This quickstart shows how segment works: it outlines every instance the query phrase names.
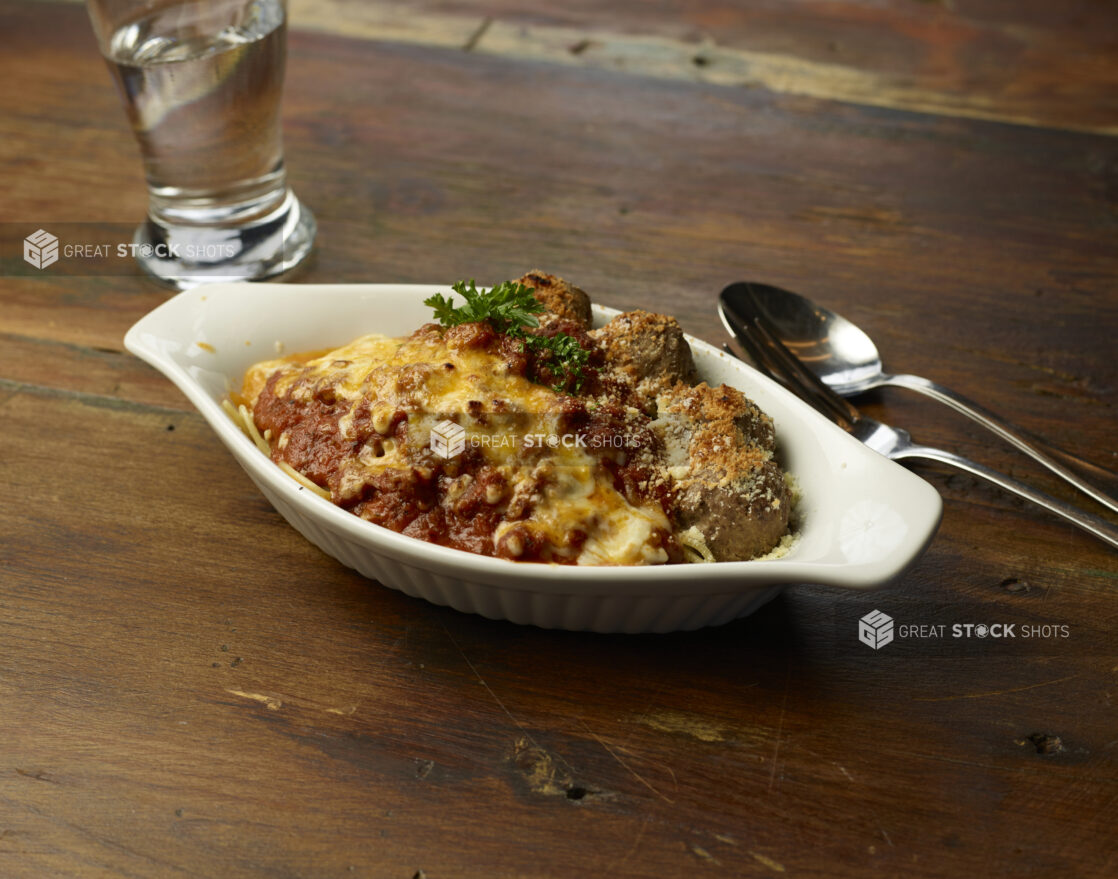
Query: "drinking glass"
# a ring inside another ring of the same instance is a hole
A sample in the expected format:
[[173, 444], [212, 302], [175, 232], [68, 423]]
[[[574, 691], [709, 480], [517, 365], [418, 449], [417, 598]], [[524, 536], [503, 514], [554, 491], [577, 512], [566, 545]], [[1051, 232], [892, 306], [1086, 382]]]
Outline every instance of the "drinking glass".
[[149, 195], [148, 216], [135, 233], [137, 259], [143, 269], [159, 280], [180, 290], [212, 280], [250, 280], [273, 276], [291, 269], [310, 253], [316, 230], [314, 218], [287, 187], [282, 150], [280, 109], [286, 50], [286, 0], [88, 0], [87, 8], [103, 54], [119, 90], [142, 153]]

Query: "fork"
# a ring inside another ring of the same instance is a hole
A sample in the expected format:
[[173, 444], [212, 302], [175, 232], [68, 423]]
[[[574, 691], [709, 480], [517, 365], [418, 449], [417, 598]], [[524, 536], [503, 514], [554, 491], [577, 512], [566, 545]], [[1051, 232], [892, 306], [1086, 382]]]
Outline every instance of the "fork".
[[[955, 453], [916, 443], [907, 431], [884, 424], [861, 414], [855, 406], [832, 390], [802, 364], [784, 345], [775, 331], [761, 315], [746, 322], [726, 314], [735, 336], [761, 371], [788, 388], [871, 449], [892, 460], [923, 459], [945, 464], [987, 481], [1012, 494], [1036, 504], [1061, 517], [1113, 547], [1118, 549], [1118, 529], [1103, 519], [1034, 489], [1028, 485]], [[730, 355], [738, 356], [728, 344], [722, 346]]]

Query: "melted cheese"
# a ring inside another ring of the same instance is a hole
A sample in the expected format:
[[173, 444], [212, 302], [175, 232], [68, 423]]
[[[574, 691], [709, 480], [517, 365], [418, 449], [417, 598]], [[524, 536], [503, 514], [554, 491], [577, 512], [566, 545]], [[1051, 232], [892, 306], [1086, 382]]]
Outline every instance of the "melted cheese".
[[[672, 527], [658, 503], [636, 507], [614, 488], [611, 476], [587, 450], [559, 434], [562, 395], [510, 372], [503, 360], [482, 348], [451, 349], [438, 334], [419, 334], [406, 340], [371, 335], [311, 358], [287, 358], [258, 363], [246, 373], [243, 395], [252, 405], [275, 372], [274, 394], [306, 402], [327, 387], [347, 408], [338, 423], [343, 437], [357, 439], [354, 423], [361, 406], [366, 403], [375, 433], [357, 453], [343, 462], [335, 501], [354, 497], [371, 478], [388, 470], [413, 467], [429, 443], [434, 426], [449, 418], [464, 429], [466, 444], [480, 450], [485, 461], [506, 479], [505, 504], [519, 498], [530, 502], [532, 512], [526, 521], [502, 521], [493, 537], [495, 544], [513, 528], [528, 528], [548, 545], [546, 556], [587, 564], [654, 564], [668, 561], [661, 539]], [[385, 435], [397, 411], [407, 414], [406, 446]], [[573, 549], [569, 537], [576, 530], [587, 537]]]

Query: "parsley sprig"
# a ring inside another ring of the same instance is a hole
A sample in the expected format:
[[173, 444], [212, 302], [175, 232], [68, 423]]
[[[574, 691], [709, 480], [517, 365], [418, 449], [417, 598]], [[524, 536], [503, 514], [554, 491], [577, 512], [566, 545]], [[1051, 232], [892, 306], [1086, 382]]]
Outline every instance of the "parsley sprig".
[[539, 327], [539, 321], [534, 315], [544, 311], [546, 307], [533, 296], [533, 288], [510, 281], [503, 282], [484, 292], [476, 289], [475, 280], [459, 281], [452, 285], [452, 289], [466, 300], [466, 305], [456, 306], [451, 298], [436, 294], [423, 303], [433, 308], [437, 320], [446, 328], [469, 322], [487, 321], [500, 333], [515, 335], [513, 331], [527, 327]]
[[539, 365], [544, 366], [555, 378], [554, 383], [547, 385], [556, 391], [577, 393], [581, 388], [584, 378], [583, 371], [588, 364], [589, 352], [582, 348], [574, 337], [563, 332], [550, 337], [527, 334], [524, 329], [539, 327], [538, 314], [546, 310], [545, 306], [535, 298], [533, 288], [511, 281], [501, 282], [487, 291], [479, 291], [473, 279], [454, 283], [451, 288], [465, 300], [465, 305], [456, 306], [451, 298], [436, 293], [423, 303], [432, 308], [435, 317], [443, 327], [450, 327], [471, 322], [487, 321], [498, 332], [523, 341], [525, 349], [535, 354]]

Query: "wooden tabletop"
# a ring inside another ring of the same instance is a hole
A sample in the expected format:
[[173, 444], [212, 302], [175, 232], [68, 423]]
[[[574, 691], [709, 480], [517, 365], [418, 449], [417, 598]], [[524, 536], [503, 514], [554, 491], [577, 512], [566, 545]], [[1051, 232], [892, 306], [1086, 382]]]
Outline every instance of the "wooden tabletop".
[[[1118, 567], [1115, 553], [1081, 532], [963, 475], [916, 467], [944, 495], [944, 523], [926, 555], [894, 585], [871, 595], [806, 585], [791, 589], [753, 616], [709, 631], [659, 636], [601, 636], [516, 627], [413, 600], [347, 570], [299, 537], [266, 503], [178, 390], [121, 348], [126, 328], [170, 295], [135, 274], [90, 275], [31, 269], [5, 251], [0, 289], [0, 877], [696, 877], [711, 876], [1098, 877], [1118, 875]], [[605, 305], [672, 312], [697, 337], [722, 342], [713, 297], [727, 282], [749, 278], [795, 289], [847, 314], [875, 337], [889, 366], [940, 380], [1071, 451], [1115, 469], [1118, 303], [1117, 15], [1113, 4], [915, 0], [655, 3], [293, 0], [284, 122], [290, 181], [319, 219], [317, 255], [294, 282], [502, 280], [537, 266], [569, 278]], [[136, 224], [146, 202], [137, 151], [80, 5], [0, 1], [0, 222], [8, 241], [61, 224]], [[1017, 453], [932, 402], [890, 389], [864, 401], [869, 413], [1100, 513]], [[875, 651], [857, 641], [856, 620], [875, 608], [911, 624], [1005, 623], [1054, 637], [902, 639]]]

